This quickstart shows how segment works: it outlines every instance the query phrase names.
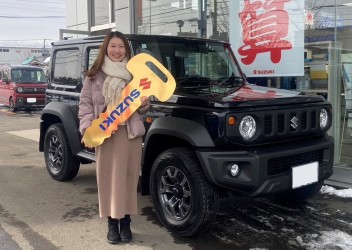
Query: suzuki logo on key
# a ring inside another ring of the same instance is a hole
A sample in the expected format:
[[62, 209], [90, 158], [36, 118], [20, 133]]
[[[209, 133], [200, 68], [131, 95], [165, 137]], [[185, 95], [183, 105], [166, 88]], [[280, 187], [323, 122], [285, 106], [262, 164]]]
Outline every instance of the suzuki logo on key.
[[148, 78], [142, 78], [144, 79], [140, 79], [140, 83], [139, 86], [140, 86], [144, 89], [149, 89], [151, 85], [151, 81], [148, 81]]
[[293, 130], [297, 130], [296, 129], [298, 126], [298, 122], [299, 122], [298, 118], [294, 115], [293, 115], [290, 120], [290, 126]]

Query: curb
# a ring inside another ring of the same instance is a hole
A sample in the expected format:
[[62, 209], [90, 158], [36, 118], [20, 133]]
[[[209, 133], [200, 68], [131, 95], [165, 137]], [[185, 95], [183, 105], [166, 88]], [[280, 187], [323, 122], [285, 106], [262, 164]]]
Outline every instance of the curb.
[[341, 188], [352, 188], [352, 166], [340, 165], [342, 166], [334, 166], [333, 169], [333, 175], [328, 179], [324, 181], [324, 184]]

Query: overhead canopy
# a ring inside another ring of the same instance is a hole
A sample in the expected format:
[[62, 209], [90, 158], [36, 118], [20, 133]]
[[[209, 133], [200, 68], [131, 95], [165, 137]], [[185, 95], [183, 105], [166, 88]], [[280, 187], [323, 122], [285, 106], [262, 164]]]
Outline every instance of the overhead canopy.
[[40, 64], [45, 65], [49, 65], [50, 61], [50, 57], [48, 57]]
[[40, 64], [40, 61], [35, 57], [37, 56], [29, 56], [31, 57], [27, 57], [22, 63], [22, 65], [36, 65]]

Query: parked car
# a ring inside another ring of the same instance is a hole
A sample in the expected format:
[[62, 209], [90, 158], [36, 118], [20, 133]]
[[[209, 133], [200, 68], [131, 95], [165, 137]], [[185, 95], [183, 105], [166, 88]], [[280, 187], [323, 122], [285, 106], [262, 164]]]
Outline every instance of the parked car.
[[[151, 54], [163, 64], [174, 76], [177, 85], [173, 96], [167, 102], [160, 102], [156, 97], [150, 97], [152, 105], [150, 111], [144, 116], [147, 132], [144, 138], [143, 158], [141, 165], [141, 191], [143, 195], [151, 195], [155, 210], [162, 224], [172, 231], [184, 236], [190, 236], [210, 226], [216, 215], [220, 198], [244, 195], [250, 197], [273, 195], [285, 200], [298, 203], [306, 200], [318, 193], [324, 181], [333, 174], [334, 139], [326, 133], [331, 126], [332, 112], [331, 104], [320, 96], [306, 96], [298, 92], [257, 86], [248, 83], [238, 64], [229, 44], [222, 41], [192, 38], [146, 35], [127, 35], [133, 55], [143, 52]], [[95, 162], [95, 153], [81, 145], [82, 136], [79, 132], [78, 105], [84, 74], [93, 63], [104, 37], [101, 36], [54, 42], [51, 59], [50, 82], [47, 92], [48, 102], [41, 115], [39, 149], [44, 155], [47, 169], [52, 178], [58, 181], [68, 181], [76, 176], [81, 164]]]
[[46, 101], [46, 96], [45, 92], [47, 88], [47, 81], [44, 72], [40, 67], [19, 65], [15, 66], [7, 65], [2, 65], [0, 68], [0, 103], [4, 104], [10, 107], [11, 111], [16, 111], [19, 109], [35, 109], [44, 108]]

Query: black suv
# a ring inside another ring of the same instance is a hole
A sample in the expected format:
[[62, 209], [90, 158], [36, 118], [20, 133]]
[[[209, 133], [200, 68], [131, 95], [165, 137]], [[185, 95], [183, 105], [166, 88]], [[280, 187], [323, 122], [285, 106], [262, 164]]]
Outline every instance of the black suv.
[[[144, 141], [141, 177], [141, 191], [143, 195], [150, 194], [157, 214], [160, 220], [169, 230], [185, 236], [190, 236], [211, 224], [217, 212], [219, 198], [240, 195], [255, 197], [273, 194], [282, 199], [294, 202], [302, 202], [318, 193], [324, 181], [333, 174], [333, 138], [326, 133], [331, 126], [332, 106], [320, 96], [307, 96], [294, 91], [261, 87], [248, 83], [238, 64], [228, 43], [220, 41], [194, 38], [144, 35], [127, 35], [133, 54], [149, 53], [161, 62], [175, 77], [177, 86], [173, 96], [167, 102], [162, 102], [151, 96], [152, 108], [144, 117], [147, 130]], [[41, 114], [39, 151], [44, 152], [47, 169], [53, 179], [60, 181], [68, 181], [76, 176], [81, 164], [90, 163], [95, 160], [94, 153], [81, 145], [81, 135], [78, 129], [79, 120], [77, 116], [80, 91], [84, 74], [94, 61], [104, 37], [92, 37], [83, 39], [61, 41], [53, 43], [50, 80], [47, 92], [48, 103]]]

